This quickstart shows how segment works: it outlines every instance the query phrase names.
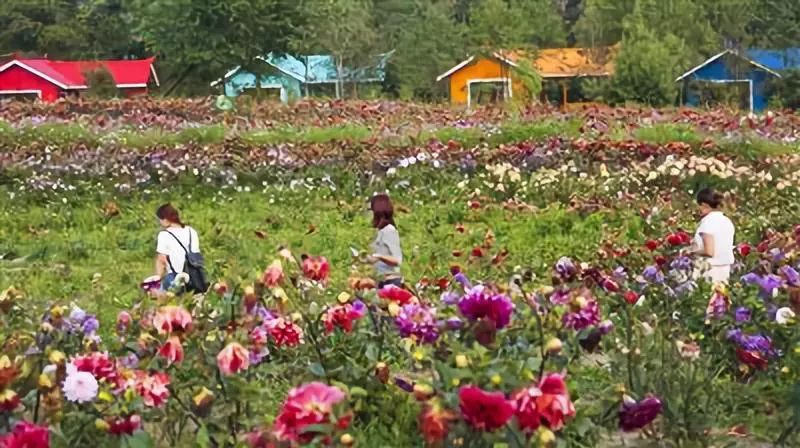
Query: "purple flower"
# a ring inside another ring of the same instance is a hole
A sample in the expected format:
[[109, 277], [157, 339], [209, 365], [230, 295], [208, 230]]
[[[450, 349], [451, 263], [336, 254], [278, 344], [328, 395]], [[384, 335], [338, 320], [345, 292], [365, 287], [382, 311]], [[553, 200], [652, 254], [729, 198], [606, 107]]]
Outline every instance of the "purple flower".
[[550, 296], [549, 301], [554, 305], [565, 305], [570, 302], [571, 299], [570, 294], [570, 290], [566, 288], [560, 288], [553, 292]]
[[599, 306], [596, 300], [592, 299], [584, 299], [585, 303], [580, 303], [563, 316], [562, 321], [565, 327], [578, 331], [599, 323], [600, 321], [600, 313]]
[[619, 413], [619, 425], [622, 430], [626, 432], [634, 431], [642, 428], [650, 424], [662, 411], [662, 403], [657, 397], [649, 395], [645, 398], [637, 402], [628, 396], [624, 397]]
[[269, 354], [269, 350], [265, 347], [263, 347], [259, 350], [248, 350], [249, 356], [249, 360], [250, 364], [254, 366], [262, 363]]
[[764, 353], [771, 353], [772, 351], [771, 339], [769, 337], [758, 334], [754, 335], [742, 335], [739, 339], [738, 344], [744, 349], [750, 351], [758, 351]]
[[135, 353], [131, 353], [124, 357], [119, 358], [119, 361], [122, 366], [129, 369], [134, 369], [138, 367], [139, 361], [138, 357]]
[[395, 323], [402, 337], [414, 337], [419, 341], [430, 344], [436, 341], [439, 335], [435, 315], [435, 309], [425, 307], [418, 304], [408, 304], [403, 306], [395, 319]]
[[642, 275], [647, 282], [661, 284], [664, 280], [664, 276], [656, 265], [651, 265], [646, 267], [642, 273]]
[[462, 328], [464, 324], [464, 323], [460, 318], [456, 317], [451, 317], [445, 321], [445, 325], [448, 330], [457, 330]]
[[461, 272], [458, 272], [454, 277], [455, 281], [459, 283], [463, 288], [467, 289], [471, 287], [471, 285], [466, 275]]
[[459, 295], [452, 291], [448, 291], [441, 294], [441, 301], [446, 305], [454, 305], [458, 302], [459, 298]]
[[777, 290], [782, 284], [782, 279], [778, 276], [770, 274], [761, 278], [759, 282], [759, 286], [761, 290], [761, 294], [764, 298], [768, 298], [773, 297]]
[[568, 281], [573, 279], [577, 273], [577, 269], [574, 263], [570, 258], [566, 257], [561, 257], [555, 265], [555, 270], [561, 278]]
[[755, 284], [759, 282], [760, 276], [754, 272], [751, 272], [746, 274], [740, 278], [741, 282], [747, 284]]
[[86, 312], [77, 306], [73, 306], [69, 316], [69, 320], [76, 324], [80, 325], [86, 318]]
[[728, 340], [738, 344], [742, 337], [743, 333], [741, 329], [735, 328], [734, 329], [728, 330], [726, 337]]
[[395, 385], [397, 386], [404, 391], [409, 393], [413, 392], [414, 388], [414, 384], [400, 377], [395, 377]]
[[598, 326], [598, 330], [600, 331], [602, 335], [605, 335], [609, 333], [614, 330], [614, 325], [612, 321], [607, 319], [607, 320], [602, 321]]
[[790, 266], [783, 266], [780, 270], [780, 272], [786, 280], [787, 283], [791, 286], [800, 286], [800, 275], [795, 269]]
[[694, 291], [696, 287], [696, 285], [693, 281], [689, 280], [689, 281], [684, 282], [675, 286], [674, 291], [676, 295], [685, 295], [690, 293]]
[[613, 272], [613, 277], [619, 280], [623, 280], [627, 279], [628, 275], [626, 270], [624, 267], [620, 266], [616, 268], [615, 268]]
[[260, 303], [250, 309], [248, 313], [252, 316], [258, 317], [262, 322], [272, 320], [276, 317]]
[[769, 253], [772, 258], [773, 262], [777, 262], [782, 260], [785, 258], [785, 254], [783, 253], [781, 249], [777, 248], [772, 248]]
[[82, 330], [85, 335], [90, 335], [95, 333], [99, 328], [99, 322], [97, 318], [93, 315], [88, 315], [83, 321], [82, 326]]
[[736, 322], [746, 322], [750, 320], [751, 318], [751, 310], [748, 308], [744, 307], [740, 307], [735, 310], [735, 318]]
[[681, 256], [674, 259], [670, 264], [670, 268], [673, 270], [688, 272], [693, 269], [693, 263], [691, 258], [686, 256]]
[[500, 294], [496, 294], [490, 295], [483, 286], [479, 285], [467, 291], [458, 303], [458, 307], [461, 313], [468, 319], [473, 322], [481, 319], [486, 319], [491, 320], [494, 324], [495, 328], [500, 329], [506, 327], [510, 322], [512, 313], [515, 307], [512, 301], [504, 295]]

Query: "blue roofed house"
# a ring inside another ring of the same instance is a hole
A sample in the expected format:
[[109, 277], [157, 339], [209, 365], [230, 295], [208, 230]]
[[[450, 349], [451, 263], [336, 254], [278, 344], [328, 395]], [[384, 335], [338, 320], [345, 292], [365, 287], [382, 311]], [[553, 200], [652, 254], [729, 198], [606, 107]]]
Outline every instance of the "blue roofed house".
[[769, 99], [766, 93], [766, 86], [769, 79], [781, 77], [780, 71], [800, 68], [800, 48], [780, 50], [751, 49], [741, 52], [732, 49], [726, 50], [712, 57], [678, 77], [675, 81], [683, 83], [682, 98], [685, 103], [692, 106], [701, 105], [702, 101], [701, 95], [697, 89], [689, 86], [701, 86], [705, 84], [728, 84], [740, 87], [746, 95], [744, 105], [751, 112], [761, 112], [767, 107]]
[[317, 87], [321, 87], [350, 84], [382, 83], [385, 78], [386, 66], [392, 52], [376, 55], [374, 63], [366, 67], [355, 68], [343, 67], [341, 80], [338, 79], [335, 58], [330, 55], [314, 55], [298, 56], [270, 53], [265, 56], [256, 58], [252, 66], [261, 69], [258, 74], [253, 70], [248, 70], [240, 66], [229, 71], [223, 78], [211, 83], [212, 88], [222, 85], [225, 96], [236, 97], [249, 90], [257, 89], [257, 78], [260, 89], [278, 91], [282, 102], [306, 96]]

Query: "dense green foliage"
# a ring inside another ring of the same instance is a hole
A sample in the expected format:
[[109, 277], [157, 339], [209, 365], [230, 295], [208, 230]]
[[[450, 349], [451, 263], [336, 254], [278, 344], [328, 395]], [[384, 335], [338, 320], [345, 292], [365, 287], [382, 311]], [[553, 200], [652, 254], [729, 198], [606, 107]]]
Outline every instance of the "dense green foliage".
[[0, 3], [0, 53], [21, 52], [59, 58], [127, 58], [156, 54], [163, 82], [162, 93], [173, 94], [209, 93], [209, 83], [231, 68], [268, 51], [334, 54], [345, 66], [380, 52], [396, 50], [390, 69], [387, 94], [428, 99], [440, 98], [447, 92], [434, 81], [436, 76], [469, 54], [482, 49], [612, 45], [621, 42], [631, 47], [620, 63], [621, 79], [596, 95], [608, 101], [637, 101], [658, 104], [670, 103], [677, 95], [676, 86], [663, 80], [729, 45], [781, 48], [797, 45], [800, 40], [800, 14], [793, 0], [542, 0], [177, 0], [26, 0]]

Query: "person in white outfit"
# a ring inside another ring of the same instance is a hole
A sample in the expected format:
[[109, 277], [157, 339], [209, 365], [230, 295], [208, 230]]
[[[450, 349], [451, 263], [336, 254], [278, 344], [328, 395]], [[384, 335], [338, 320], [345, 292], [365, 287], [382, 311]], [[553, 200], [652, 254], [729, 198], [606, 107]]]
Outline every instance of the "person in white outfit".
[[161, 289], [166, 290], [172, 287], [178, 274], [183, 273], [187, 252], [200, 253], [199, 237], [196, 231], [182, 222], [178, 212], [171, 204], [163, 204], [156, 212], [161, 228], [157, 238], [155, 265], [155, 276], [161, 280]]
[[692, 252], [706, 258], [708, 266], [704, 273], [704, 277], [709, 281], [715, 284], [728, 282], [732, 266], [734, 262], [734, 241], [735, 227], [731, 220], [720, 210], [723, 200], [722, 195], [709, 188], [705, 188], [698, 192], [697, 199], [700, 214], [702, 218], [695, 234], [692, 246]]

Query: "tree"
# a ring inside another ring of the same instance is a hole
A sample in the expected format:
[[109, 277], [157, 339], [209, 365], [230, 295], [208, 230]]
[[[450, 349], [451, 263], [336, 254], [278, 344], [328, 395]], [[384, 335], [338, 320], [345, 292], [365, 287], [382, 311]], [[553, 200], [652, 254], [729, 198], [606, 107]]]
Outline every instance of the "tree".
[[587, 0], [583, 14], [576, 23], [575, 32], [578, 45], [593, 47], [612, 45], [621, 41], [623, 35], [625, 18], [633, 12], [636, 5], [636, 0]]
[[493, 50], [543, 47], [564, 45], [565, 37], [563, 20], [555, 8], [551, 0], [485, 0], [471, 13], [470, 30], [476, 47]]
[[337, 99], [342, 96], [344, 81], [344, 67], [357, 67], [374, 62], [376, 35], [372, 14], [371, 3], [365, 0], [306, 0], [301, 3], [306, 16], [304, 25], [296, 29], [297, 33], [291, 45], [294, 50], [304, 53], [323, 53], [332, 55], [335, 61], [337, 78], [336, 89]]
[[416, 0], [414, 13], [399, 37], [397, 50], [390, 62], [390, 70], [399, 81], [400, 96], [406, 98], [414, 97], [432, 99], [440, 96], [436, 83], [436, 77], [446, 70], [467, 57], [466, 26], [454, 21], [451, 8], [443, 2], [433, 3], [427, 0]]
[[268, 51], [282, 52], [287, 50], [291, 32], [290, 24], [297, 11], [297, 4], [288, 0], [132, 0], [137, 30], [141, 35], [148, 50], [158, 55], [162, 63], [162, 72], [166, 72], [171, 81], [165, 93], [170, 93], [186, 80], [191, 79], [190, 87], [182, 89], [185, 93], [206, 90], [209, 82], [234, 66], [249, 62], [256, 56]]
[[682, 68], [686, 66], [686, 47], [681, 39], [672, 34], [659, 35], [641, 22], [632, 25], [630, 31], [626, 31], [616, 63], [615, 73], [610, 82], [609, 90], [603, 98], [612, 103], [632, 101], [653, 106], [664, 106], [674, 104], [679, 90], [679, 85], [675, 80]]
[[767, 48], [783, 49], [793, 47], [797, 47], [800, 42], [800, 10], [797, 0], [755, 0], [754, 15], [749, 27], [749, 31], [755, 44]]

